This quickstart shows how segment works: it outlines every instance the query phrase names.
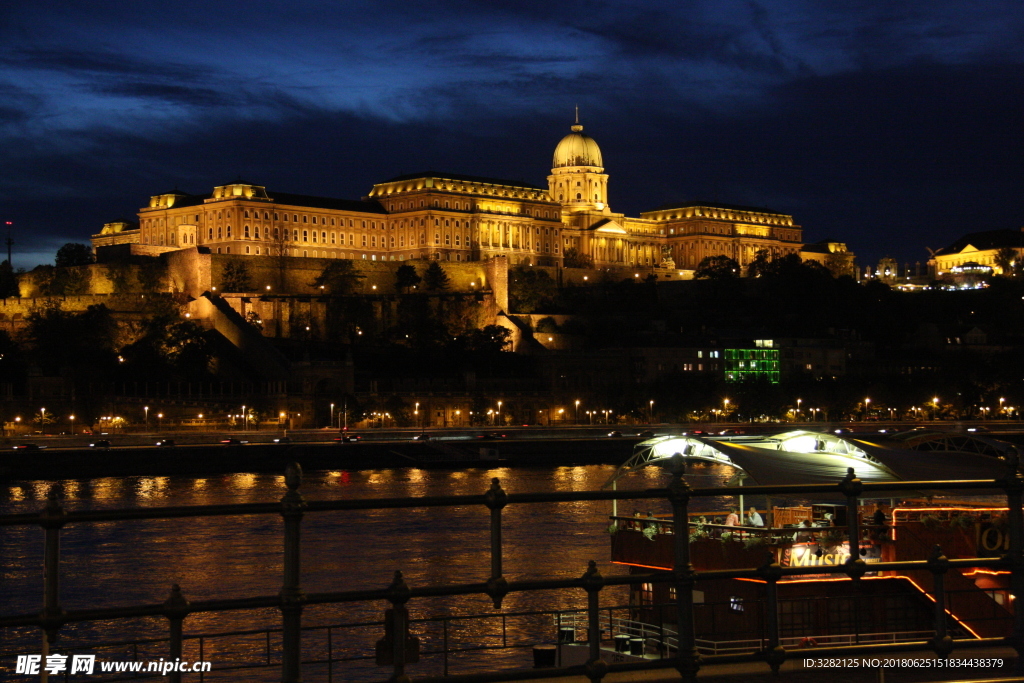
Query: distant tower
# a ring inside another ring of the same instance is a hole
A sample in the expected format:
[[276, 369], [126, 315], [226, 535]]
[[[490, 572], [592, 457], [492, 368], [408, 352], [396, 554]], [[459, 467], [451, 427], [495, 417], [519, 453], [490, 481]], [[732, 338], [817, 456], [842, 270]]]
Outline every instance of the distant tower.
[[593, 210], [602, 211], [608, 208], [607, 195], [608, 176], [604, 172], [602, 156], [597, 143], [590, 137], [582, 133], [583, 127], [579, 122], [577, 109], [576, 123], [571, 126], [571, 133], [565, 136], [558, 144], [554, 153], [551, 174], [548, 178], [550, 195], [566, 209], [572, 212]]

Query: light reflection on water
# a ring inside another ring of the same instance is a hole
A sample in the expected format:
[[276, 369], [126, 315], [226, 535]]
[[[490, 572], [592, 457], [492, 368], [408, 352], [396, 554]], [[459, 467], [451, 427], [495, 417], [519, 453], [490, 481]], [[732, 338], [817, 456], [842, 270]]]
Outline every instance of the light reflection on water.
[[[193, 601], [277, 594], [281, 586], [281, 521], [278, 515], [239, 516], [72, 524], [62, 530], [61, 599], [64, 610], [164, 602], [172, 584], [180, 584], [186, 598]], [[484, 506], [308, 513], [302, 523], [302, 589], [308, 593], [383, 588], [400, 569], [410, 586], [481, 582], [489, 577], [489, 512]], [[204, 477], [133, 477], [22, 483], [0, 488], [0, 513], [37, 511], [53, 488], [69, 510], [276, 502], [284, 492], [283, 476], [246, 473]], [[604, 575], [625, 573], [625, 568], [609, 563], [610, 542], [605, 530], [610, 503], [596, 502], [509, 505], [503, 512], [504, 574], [510, 580], [579, 577], [593, 558]], [[320, 471], [306, 474], [301, 490], [307, 500], [482, 494], [497, 476], [507, 492], [598, 490], [615, 470], [610, 465], [517, 469]], [[42, 532], [36, 527], [0, 527], [0, 614], [36, 613], [42, 605]], [[164, 637], [166, 621], [154, 619], [112, 624], [83, 624], [64, 627], [56, 649], [130, 637]], [[186, 621], [186, 634], [280, 627], [277, 610], [246, 611], [191, 615]], [[583, 590], [509, 593], [502, 612], [583, 608], [587, 602]], [[461, 596], [447, 599], [417, 599], [408, 604], [413, 618], [495, 612], [487, 596]], [[304, 625], [380, 620], [386, 604], [381, 603], [310, 607], [304, 613]], [[262, 656], [263, 636], [207, 641], [203, 655], [217, 666]], [[530, 649], [453, 656], [453, 672], [481, 666], [530, 666]], [[501, 644], [501, 620], [452, 623], [448, 638], [476, 644]], [[524, 617], [506, 621], [508, 640], [522, 643], [550, 641], [554, 633], [550, 618]], [[334, 636], [333, 651], [370, 656], [381, 627]], [[669, 475], [651, 466], [619, 482], [619, 489], [664, 487]], [[731, 472], [717, 465], [693, 468], [687, 478], [694, 487], [720, 484]], [[0, 636], [0, 653], [34, 649], [39, 635], [28, 630]], [[367, 680], [385, 677], [370, 661], [346, 665], [343, 680]], [[306, 656], [327, 654], [321, 631], [304, 636]], [[424, 649], [440, 646], [439, 624], [418, 627]], [[625, 587], [608, 587], [600, 594], [603, 606], [627, 603]], [[439, 658], [427, 658], [413, 673], [439, 673]], [[636, 501], [646, 509], [668, 514], [670, 509], [665, 501]], [[246, 680], [276, 680], [278, 672], [246, 672]], [[728, 499], [705, 501], [704, 509], [721, 509]], [[166, 655], [161, 644], [151, 646], [155, 657]]]

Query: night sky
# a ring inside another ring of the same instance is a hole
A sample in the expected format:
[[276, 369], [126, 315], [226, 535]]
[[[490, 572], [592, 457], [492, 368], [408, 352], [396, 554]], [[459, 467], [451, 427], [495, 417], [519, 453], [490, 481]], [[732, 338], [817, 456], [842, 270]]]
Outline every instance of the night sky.
[[32, 268], [69, 241], [85, 242], [108, 220], [132, 219], [150, 195], [177, 189], [199, 193], [241, 177], [274, 190], [355, 199], [392, 176], [431, 169], [546, 184], [553, 149], [572, 123], [574, 107], [603, 150], [611, 209], [633, 216], [667, 202], [700, 200], [768, 207], [794, 215], [809, 242], [830, 238], [848, 242], [862, 268], [887, 254], [912, 263], [968, 232], [1024, 226], [1024, 9], [1019, 0], [899, 2], [856, 1], [548, 2], [357, 2], [49, 2], [0, 4], [0, 223], [14, 221], [15, 267]]

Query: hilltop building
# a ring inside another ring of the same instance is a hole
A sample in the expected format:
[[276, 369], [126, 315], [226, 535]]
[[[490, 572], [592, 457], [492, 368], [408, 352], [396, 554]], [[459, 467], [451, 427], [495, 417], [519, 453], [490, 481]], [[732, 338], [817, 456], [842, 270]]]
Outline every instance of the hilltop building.
[[284, 193], [242, 180], [217, 187], [203, 195], [176, 191], [152, 196], [148, 206], [139, 209], [137, 226], [121, 221], [106, 224], [91, 240], [100, 260], [109, 260], [118, 250], [150, 255], [196, 247], [214, 254], [383, 261], [427, 259], [455, 262], [478, 261], [505, 255], [511, 264], [644, 268], [691, 271], [707, 256], [727, 255], [746, 266], [762, 248], [772, 257], [800, 252], [803, 232], [790, 215], [761, 208], [697, 201], [665, 204], [634, 218], [613, 212], [608, 202], [608, 180], [600, 148], [577, 121], [555, 148], [547, 187], [506, 180], [432, 171], [400, 176], [375, 185], [362, 200], [345, 200]]
[[951, 244], [932, 253], [929, 265], [933, 278], [937, 279], [950, 274], [959, 274], [965, 266], [970, 270], [975, 270], [979, 267], [990, 267], [992, 274], [1004, 274], [1004, 265], [998, 257], [1000, 250], [1009, 249], [1015, 253], [1014, 261], [1018, 261], [1024, 252], [1024, 228], [1017, 230], [1008, 229], [983, 231], [967, 234]]

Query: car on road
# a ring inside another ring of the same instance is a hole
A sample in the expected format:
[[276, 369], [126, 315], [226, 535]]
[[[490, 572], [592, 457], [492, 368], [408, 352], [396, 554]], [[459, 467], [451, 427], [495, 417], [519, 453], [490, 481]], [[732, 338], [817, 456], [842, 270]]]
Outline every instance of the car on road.
[[158, 447], [172, 447], [176, 445], [175, 440], [168, 438], [163, 439], [159, 440], [154, 444]]
[[22, 444], [18, 444], [11, 447], [15, 450], [39, 450], [46, 447], [33, 443], [24, 443]]
[[350, 443], [357, 442], [361, 440], [361, 436], [356, 434], [348, 433], [343, 433], [341, 436], [335, 437], [334, 441], [338, 443]]
[[610, 437], [616, 438], [618, 437], [622, 437], [622, 433], [617, 430], [613, 430], [609, 432], [608, 431], [607, 436]]
[[282, 444], [287, 444], [291, 443], [291, 439], [289, 437], [285, 436], [283, 437], [276, 438], [272, 441], [275, 443]]
[[99, 440], [88, 445], [92, 448], [110, 449], [111, 445], [110, 440]]
[[220, 442], [223, 445], [233, 446], [234, 445], [242, 445], [250, 443], [246, 440], [239, 440], [241, 439], [231, 437], [231, 438], [222, 439]]
[[425, 433], [421, 433], [413, 437], [413, 440], [422, 441], [427, 441], [431, 439], [430, 435]]
[[486, 440], [492, 440], [503, 439], [507, 438], [505, 434], [494, 432], [490, 433], [482, 434], [478, 435], [477, 439]]
[[655, 436], [655, 433], [651, 430], [646, 430], [644, 431], [639, 433], [638, 436], [642, 438], [651, 438]]

